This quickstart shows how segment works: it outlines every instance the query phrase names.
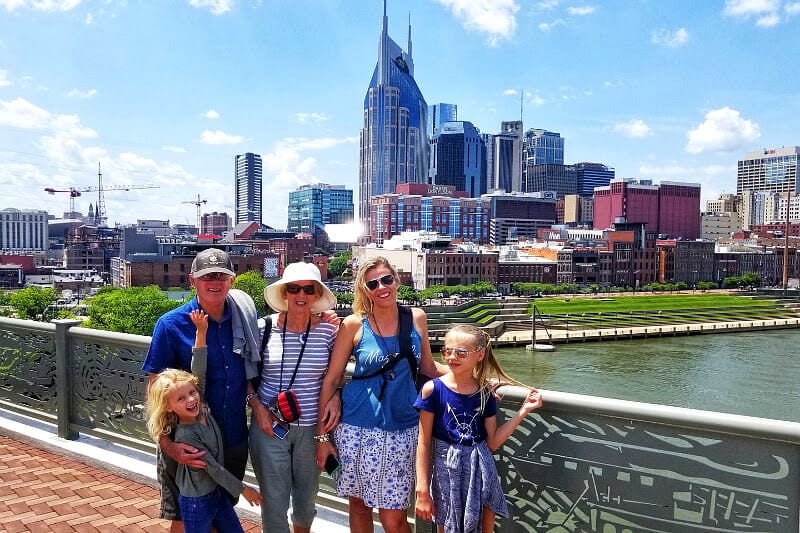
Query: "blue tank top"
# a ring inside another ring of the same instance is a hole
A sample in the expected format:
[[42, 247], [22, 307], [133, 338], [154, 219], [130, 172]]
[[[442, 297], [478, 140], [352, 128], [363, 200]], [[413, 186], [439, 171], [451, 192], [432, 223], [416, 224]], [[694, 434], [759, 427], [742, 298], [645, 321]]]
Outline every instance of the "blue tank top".
[[[418, 394], [407, 360], [400, 361], [391, 371], [379, 373], [389, 354], [399, 353], [399, 336], [383, 337], [376, 335], [370, 327], [368, 320], [365, 316], [362, 320], [362, 330], [361, 337], [354, 350], [355, 364], [354, 377], [375, 375], [361, 379], [354, 379], [345, 386], [342, 393], [342, 423], [367, 428], [378, 428], [388, 431], [395, 431], [407, 429], [418, 424], [419, 418], [418, 411], [412, 406]], [[419, 366], [421, 350], [421, 339], [416, 329], [412, 329], [412, 350]]]

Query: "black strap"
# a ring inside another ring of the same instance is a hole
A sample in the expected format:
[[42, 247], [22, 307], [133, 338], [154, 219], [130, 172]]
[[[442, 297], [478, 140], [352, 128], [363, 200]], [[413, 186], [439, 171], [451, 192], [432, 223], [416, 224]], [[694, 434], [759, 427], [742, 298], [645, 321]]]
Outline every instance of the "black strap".
[[263, 370], [263, 354], [270, 338], [272, 326], [272, 316], [268, 314], [265, 318], [265, 328], [262, 337], [257, 366], [257, 376], [250, 379], [253, 390], [257, 392], [261, 381]]
[[398, 305], [399, 319], [399, 326], [398, 330], [399, 342], [399, 353], [395, 357], [389, 356], [380, 369], [372, 373], [358, 376], [353, 375], [351, 379], [356, 380], [365, 379], [381, 375], [383, 379], [379, 395], [377, 400], [381, 401], [387, 383], [386, 374], [392, 370], [401, 360], [407, 360], [410, 368], [412, 378], [416, 385], [418, 371], [418, 367], [416, 358], [413, 353], [412, 345], [413, 317], [411, 309], [404, 306]]
[[295, 380], [307, 343], [310, 331], [311, 321], [311, 317], [309, 317], [305, 333], [302, 339], [302, 344], [296, 365], [289, 383], [286, 389], [282, 389], [283, 365], [285, 357], [285, 345], [286, 325], [288, 321], [288, 313], [284, 320], [284, 325], [281, 340], [282, 345], [281, 364], [279, 391], [280, 392], [291, 388]]

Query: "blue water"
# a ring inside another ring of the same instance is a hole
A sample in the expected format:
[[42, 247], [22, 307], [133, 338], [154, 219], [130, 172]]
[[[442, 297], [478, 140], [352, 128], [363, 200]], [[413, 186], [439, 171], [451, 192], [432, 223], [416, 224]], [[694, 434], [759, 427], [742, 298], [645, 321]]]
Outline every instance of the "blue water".
[[524, 347], [496, 349], [496, 353], [504, 369], [512, 376], [524, 383], [544, 389], [706, 410], [800, 422], [800, 357], [795, 350], [800, 343], [800, 330], [780, 330], [776, 331], [702, 335], [608, 342], [558, 344], [555, 352], [527, 352]]

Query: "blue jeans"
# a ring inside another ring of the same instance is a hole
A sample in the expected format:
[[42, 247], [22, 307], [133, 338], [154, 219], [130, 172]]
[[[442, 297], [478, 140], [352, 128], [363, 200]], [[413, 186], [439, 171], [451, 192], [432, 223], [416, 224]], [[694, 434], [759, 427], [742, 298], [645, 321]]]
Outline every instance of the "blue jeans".
[[220, 532], [243, 532], [243, 528], [231, 502], [230, 497], [226, 491], [219, 486], [210, 493], [201, 497], [188, 497], [180, 495], [178, 500], [185, 533], [209, 533], [213, 527]]

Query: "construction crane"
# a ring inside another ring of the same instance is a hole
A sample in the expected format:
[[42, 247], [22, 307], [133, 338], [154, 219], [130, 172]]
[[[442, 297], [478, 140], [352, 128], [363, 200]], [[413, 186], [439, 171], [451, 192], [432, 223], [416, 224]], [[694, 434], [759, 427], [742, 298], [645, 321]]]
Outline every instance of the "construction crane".
[[196, 206], [197, 210], [197, 230], [199, 235], [201, 228], [201, 205], [207, 203], [207, 199], [201, 199], [199, 193], [196, 200], [180, 202], [186, 204], [192, 204]]
[[75, 198], [80, 196], [86, 192], [98, 192], [98, 203], [95, 210], [95, 224], [98, 226], [104, 226], [106, 221], [104, 199], [102, 194], [106, 191], [128, 191], [136, 189], [150, 189], [159, 188], [159, 186], [153, 185], [114, 185], [103, 188], [102, 179], [102, 175], [98, 164], [98, 186], [82, 187], [70, 187], [67, 189], [58, 189], [50, 187], [43, 189], [47, 192], [52, 195], [56, 193], [69, 193], [70, 197], [70, 213], [75, 213]]

